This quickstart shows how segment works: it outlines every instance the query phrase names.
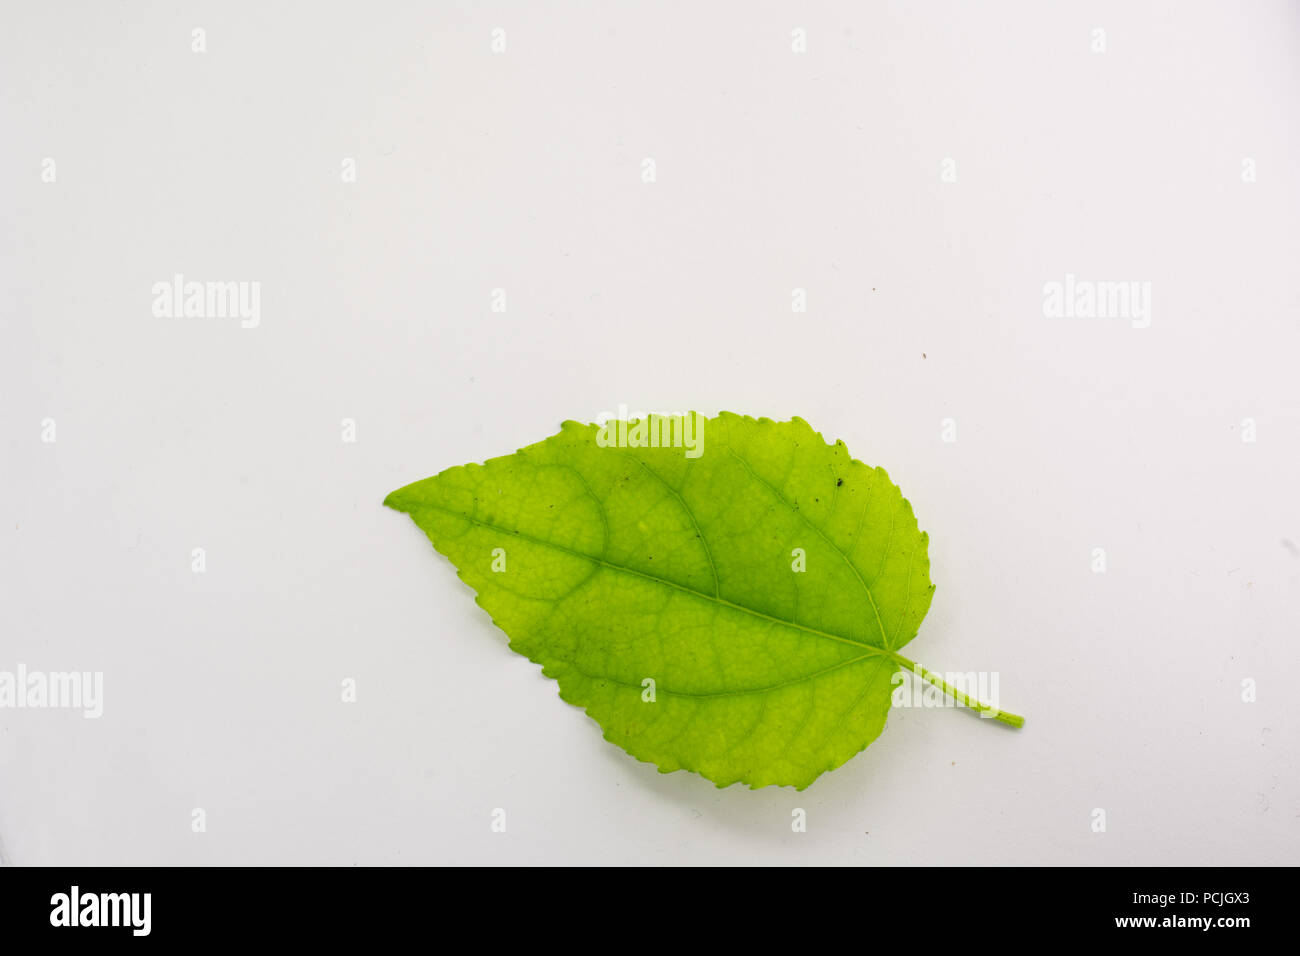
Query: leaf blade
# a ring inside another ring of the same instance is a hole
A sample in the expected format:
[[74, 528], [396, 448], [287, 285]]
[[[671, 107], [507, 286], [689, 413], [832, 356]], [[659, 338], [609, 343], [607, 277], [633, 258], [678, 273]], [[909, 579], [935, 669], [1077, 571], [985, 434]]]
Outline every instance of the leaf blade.
[[[509, 456], [453, 469], [397, 490], [384, 503], [408, 513], [452, 562], [517, 650], [559, 682], [561, 698], [584, 708], [603, 727], [606, 738], [665, 772], [682, 768], [701, 773], [720, 786], [788, 784], [801, 788], [866, 747], [883, 730], [896, 663], [887, 654], [913, 638], [933, 595], [925, 537], [905, 499], [883, 471], [852, 460], [841, 442], [829, 445], [801, 419], [780, 423], [725, 414], [705, 422], [705, 455], [690, 459], [674, 448], [601, 448], [593, 426], [567, 421], [558, 435]], [[499, 547], [508, 555], [506, 572], [492, 572], [489, 556]], [[792, 572], [790, 555], [796, 546], [805, 552], [807, 570]], [[642, 700], [646, 678], [655, 681], [655, 702]]]

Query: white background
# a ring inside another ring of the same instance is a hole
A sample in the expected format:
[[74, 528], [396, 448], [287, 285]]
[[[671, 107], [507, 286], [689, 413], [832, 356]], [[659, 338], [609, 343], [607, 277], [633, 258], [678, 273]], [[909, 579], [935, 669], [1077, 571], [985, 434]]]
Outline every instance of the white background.
[[[103, 671], [104, 717], [61, 710], [0, 710], [0, 836], [10, 863], [991, 863], [1296, 863], [1300, 858], [1296, 669], [1300, 661], [1299, 135], [1300, 7], [1294, 3], [926, 3], [418, 4], [6, 3], [1, 37], [0, 669]], [[807, 790], [716, 788], [697, 775], [661, 775], [609, 744], [504, 638], [408, 518], [379, 505], [387, 491], [447, 467], [506, 453], [617, 406], [802, 417], [896, 479], [931, 535], [935, 602], [908, 654], [937, 669], [998, 671], [1003, 706], [1029, 717], [1019, 734], [957, 710], [896, 710], [875, 745]], [[1043, 317], [1043, 284], [1065, 278], [1151, 282], [1152, 323]], [[154, 317], [152, 284], [173, 277], [261, 282], [261, 321]], [[791, 312], [793, 288], [807, 289], [807, 313]], [[507, 832], [490, 832], [492, 809], [507, 810]], [[206, 549], [207, 573], [191, 573], [192, 549]], [[491, 312], [492, 289], [506, 289], [508, 312]], [[807, 833], [791, 832], [793, 808], [807, 810]]]

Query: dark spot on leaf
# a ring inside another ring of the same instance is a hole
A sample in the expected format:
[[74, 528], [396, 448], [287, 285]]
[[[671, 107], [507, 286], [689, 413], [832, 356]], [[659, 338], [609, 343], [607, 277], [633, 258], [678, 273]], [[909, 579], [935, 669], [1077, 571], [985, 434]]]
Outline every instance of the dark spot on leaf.
[[838, 487], [843, 485], [843, 480], [844, 479], [841, 478], [837, 479], [836, 486]]

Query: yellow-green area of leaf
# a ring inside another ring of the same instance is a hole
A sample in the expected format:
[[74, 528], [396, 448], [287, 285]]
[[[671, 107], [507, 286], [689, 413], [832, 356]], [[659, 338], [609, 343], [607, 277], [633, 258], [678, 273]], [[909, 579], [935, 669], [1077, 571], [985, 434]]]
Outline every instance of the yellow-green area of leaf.
[[933, 597], [926, 533], [920, 531], [911, 506], [884, 471], [853, 459], [841, 441], [830, 445], [802, 419], [779, 422], [724, 413], [714, 419], [696, 415], [599, 426], [566, 421], [557, 435], [508, 456], [453, 468], [390, 493], [384, 504], [408, 514], [452, 563], [517, 651], [543, 667], [565, 701], [583, 708], [602, 727], [605, 738], [664, 772], [689, 769], [718, 784], [805, 786], [867, 747], [883, 730], [898, 670], [905, 667], [969, 706], [1018, 728], [1024, 719], [977, 702], [899, 653], [917, 632]]

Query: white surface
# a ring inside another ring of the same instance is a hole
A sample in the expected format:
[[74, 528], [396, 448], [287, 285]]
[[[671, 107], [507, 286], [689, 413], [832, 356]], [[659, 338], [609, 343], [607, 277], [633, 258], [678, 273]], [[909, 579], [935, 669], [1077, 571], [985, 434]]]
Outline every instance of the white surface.
[[[59, 710], [0, 710], [0, 834], [12, 863], [1297, 863], [1300, 854], [1296, 673], [1300, 658], [1300, 401], [1297, 397], [1300, 11], [1295, 3], [925, 4], [486, 4], [130, 4], [7, 4], [0, 36], [2, 242], [0, 668], [103, 671], [104, 717]], [[1030, 719], [1018, 735], [955, 710], [899, 710], [871, 749], [803, 791], [725, 789], [683, 772], [664, 777], [615, 748], [506, 642], [409, 519], [379, 506], [387, 491], [452, 465], [502, 454], [619, 405], [803, 418], [897, 480], [932, 537], [935, 604], [908, 652], [934, 669], [999, 671], [1003, 705]], [[1152, 322], [1044, 318], [1042, 285], [1066, 277], [1151, 282]], [[262, 322], [153, 316], [151, 287], [174, 275], [262, 283]], [[1091, 573], [1092, 548], [1107, 550], [1108, 573]], [[340, 182], [343, 157], [356, 158], [357, 183]], [[207, 30], [207, 53], [190, 52], [193, 27]], [[794, 287], [807, 289], [808, 312], [791, 314]], [[507, 290], [508, 313], [490, 311], [492, 289]], [[357, 680], [358, 702], [340, 703], [343, 679]], [[195, 547], [207, 549], [207, 574], [190, 572]], [[807, 30], [808, 53], [791, 52], [793, 28]], [[807, 833], [790, 832], [794, 807], [807, 810]], [[207, 811], [207, 833], [190, 832], [194, 807]], [[1093, 808], [1107, 810], [1107, 833], [1091, 832]], [[341, 442], [341, 419], [356, 420], [357, 442]], [[507, 810], [507, 833], [489, 830], [496, 807]]]

